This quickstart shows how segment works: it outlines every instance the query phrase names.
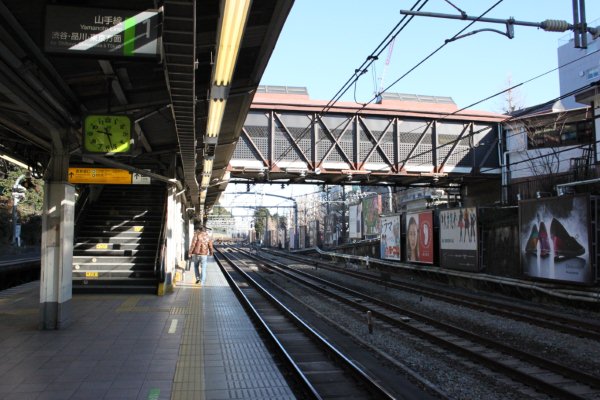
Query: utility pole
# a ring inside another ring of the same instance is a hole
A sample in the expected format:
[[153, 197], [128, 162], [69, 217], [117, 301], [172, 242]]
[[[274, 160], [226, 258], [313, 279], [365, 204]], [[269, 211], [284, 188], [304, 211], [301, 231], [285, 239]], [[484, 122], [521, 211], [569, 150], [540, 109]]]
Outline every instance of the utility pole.
[[342, 216], [341, 220], [342, 226], [342, 241], [341, 239], [342, 244], [346, 243], [348, 235], [347, 234], [348, 227], [346, 223], [346, 206], [347, 208], [346, 200], [346, 196], [345, 187], [346, 186], [342, 185]]

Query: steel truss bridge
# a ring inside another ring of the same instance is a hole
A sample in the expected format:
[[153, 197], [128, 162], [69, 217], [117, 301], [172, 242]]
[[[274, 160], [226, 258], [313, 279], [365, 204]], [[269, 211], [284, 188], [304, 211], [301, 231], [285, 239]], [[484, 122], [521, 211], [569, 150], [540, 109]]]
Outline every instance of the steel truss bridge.
[[242, 132], [228, 167], [231, 181], [297, 183], [310, 183], [375, 185], [383, 183], [399, 186], [418, 186], [422, 185], [449, 186], [498, 178], [500, 173], [498, 146], [499, 141], [500, 123], [506, 116], [498, 114], [466, 110], [459, 112], [450, 98], [428, 97], [424, 101], [415, 95], [407, 101], [405, 96], [364, 107], [354, 103], [340, 103], [323, 113], [325, 103], [309, 100], [308, 96], [283, 94], [277, 95], [266, 93], [264, 87], [259, 88], [243, 127]]

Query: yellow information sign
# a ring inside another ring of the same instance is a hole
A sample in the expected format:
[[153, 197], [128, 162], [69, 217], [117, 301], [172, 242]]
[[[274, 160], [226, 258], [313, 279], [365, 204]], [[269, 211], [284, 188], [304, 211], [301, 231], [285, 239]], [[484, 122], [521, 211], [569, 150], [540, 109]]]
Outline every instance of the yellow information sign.
[[98, 278], [99, 276], [98, 272], [94, 271], [86, 271], [85, 274], [86, 278]]
[[76, 167], [74, 168], [69, 168], [68, 173], [68, 179], [69, 183], [80, 184], [132, 184], [132, 173], [126, 170], [107, 168], [80, 168]]
[[96, 245], [96, 249], [108, 249], [108, 244], [106, 243], [97, 243]]

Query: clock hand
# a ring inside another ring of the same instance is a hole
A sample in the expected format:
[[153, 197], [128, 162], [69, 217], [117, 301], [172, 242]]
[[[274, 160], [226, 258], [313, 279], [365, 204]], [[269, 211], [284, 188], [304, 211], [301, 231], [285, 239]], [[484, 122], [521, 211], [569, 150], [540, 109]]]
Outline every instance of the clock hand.
[[109, 128], [106, 127], [105, 126], [103, 134], [104, 132], [107, 136], [109, 142], [110, 148], [111, 150], [114, 147], [111, 140], [112, 133], [110, 133]]

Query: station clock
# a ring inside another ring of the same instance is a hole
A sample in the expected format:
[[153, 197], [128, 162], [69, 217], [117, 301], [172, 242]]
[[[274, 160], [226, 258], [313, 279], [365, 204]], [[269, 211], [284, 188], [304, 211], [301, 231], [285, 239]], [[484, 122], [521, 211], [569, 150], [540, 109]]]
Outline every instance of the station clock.
[[105, 154], [112, 153], [126, 153], [131, 150], [132, 140], [132, 123], [130, 117], [125, 115], [106, 115], [88, 115], [84, 118], [83, 131], [83, 143], [84, 151], [88, 153], [101, 153]]

